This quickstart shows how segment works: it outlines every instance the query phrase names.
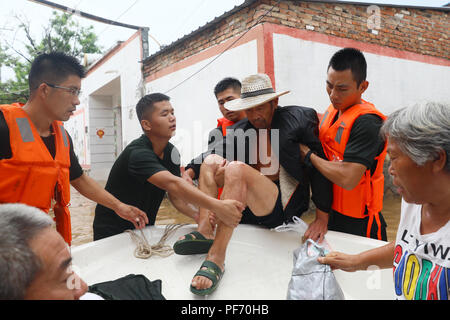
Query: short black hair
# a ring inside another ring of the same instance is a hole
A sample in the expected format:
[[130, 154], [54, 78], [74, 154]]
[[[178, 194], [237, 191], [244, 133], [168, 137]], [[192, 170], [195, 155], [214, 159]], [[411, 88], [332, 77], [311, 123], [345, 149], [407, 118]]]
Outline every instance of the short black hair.
[[48, 83], [58, 85], [65, 81], [70, 75], [75, 75], [83, 79], [86, 76], [84, 68], [75, 57], [70, 56], [62, 52], [50, 52], [52, 53], [40, 54], [32, 63], [28, 79], [30, 94], [34, 92], [42, 83]]
[[231, 88], [237, 92], [241, 93], [241, 83], [238, 79], [230, 77], [228, 77], [223, 79], [218, 83], [217, 84], [214, 89], [214, 93], [216, 97], [219, 93]]
[[337, 71], [342, 71], [346, 70], [351, 69], [352, 75], [358, 86], [364, 81], [366, 80], [367, 72], [367, 65], [366, 60], [363, 54], [360, 50], [353, 48], [345, 48], [336, 52], [332, 57], [329, 63], [327, 70], [328, 71], [330, 67]]
[[150, 94], [146, 95], [140, 99], [136, 106], [136, 113], [139, 121], [141, 121], [146, 113], [151, 112], [152, 112], [154, 107], [154, 103], [164, 101], [170, 101], [170, 97], [164, 94], [160, 93], [152, 93], [154, 94]]

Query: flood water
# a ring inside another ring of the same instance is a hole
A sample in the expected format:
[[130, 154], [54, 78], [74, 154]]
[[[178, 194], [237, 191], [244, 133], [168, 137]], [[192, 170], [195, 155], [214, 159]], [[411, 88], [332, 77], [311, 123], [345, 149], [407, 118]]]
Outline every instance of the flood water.
[[[71, 188], [71, 204], [70, 208], [72, 220], [72, 235], [73, 237], [72, 246], [76, 246], [93, 241], [93, 233], [92, 226], [94, 217], [95, 203], [83, 197], [73, 188]], [[384, 206], [382, 212], [387, 224], [387, 233], [388, 241], [394, 241], [400, 218], [400, 212], [401, 198], [391, 195], [387, 195], [384, 200]], [[192, 220], [177, 211], [165, 197], [158, 212], [156, 220], [156, 224], [163, 225], [167, 224], [188, 223], [196, 223]], [[313, 221], [315, 215], [311, 212], [305, 212], [302, 217], [305, 222], [309, 223]], [[103, 185], [106, 183], [99, 182]]]

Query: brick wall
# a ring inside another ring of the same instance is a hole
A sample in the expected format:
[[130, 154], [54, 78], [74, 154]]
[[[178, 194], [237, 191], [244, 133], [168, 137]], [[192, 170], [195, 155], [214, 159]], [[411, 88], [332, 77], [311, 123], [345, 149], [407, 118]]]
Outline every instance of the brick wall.
[[[323, 3], [303, 1], [281, 1], [261, 22], [273, 23], [299, 29], [304, 29], [328, 35], [351, 39], [440, 58], [450, 59], [450, 22], [448, 18], [448, 12], [441, 10], [403, 8], [378, 5], [380, 16], [380, 26], [375, 26], [374, 31], [369, 30], [367, 23], [369, 17], [376, 12], [367, 13], [368, 5], [360, 5], [333, 3]], [[144, 64], [144, 77], [149, 75], [239, 34], [251, 26], [263, 15], [275, 5], [277, 1], [267, 0], [248, 1], [238, 10], [234, 10], [216, 19], [203, 28], [188, 35], [166, 48], [148, 58]], [[376, 22], [376, 19], [370, 21]]]

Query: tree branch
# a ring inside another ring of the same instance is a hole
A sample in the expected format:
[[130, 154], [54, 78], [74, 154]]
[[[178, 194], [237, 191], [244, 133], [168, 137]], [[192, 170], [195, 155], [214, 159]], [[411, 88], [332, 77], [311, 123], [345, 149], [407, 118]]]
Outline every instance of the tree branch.
[[21, 56], [25, 59], [30, 63], [32, 62], [31, 60], [19, 51], [14, 48], [7, 40], [4, 40], [7, 46]]
[[18, 21], [19, 19], [20, 24], [19, 26], [23, 29], [28, 40], [35, 51], [37, 51], [38, 50], [35, 44], [35, 42], [31, 35], [30, 30], [30, 24], [29, 20], [24, 21], [19, 17], [21, 16], [16, 15], [15, 17]]

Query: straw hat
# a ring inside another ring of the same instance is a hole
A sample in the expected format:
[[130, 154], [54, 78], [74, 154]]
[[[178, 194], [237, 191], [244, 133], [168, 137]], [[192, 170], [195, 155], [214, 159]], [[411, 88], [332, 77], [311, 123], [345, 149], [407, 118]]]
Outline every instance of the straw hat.
[[241, 98], [226, 102], [224, 106], [227, 110], [234, 111], [239, 111], [249, 109], [260, 105], [270, 101], [281, 96], [290, 92], [291, 91], [285, 91], [278, 93], [274, 91], [271, 81], [268, 75], [264, 74], [255, 74], [257, 75], [252, 75], [242, 80]]

